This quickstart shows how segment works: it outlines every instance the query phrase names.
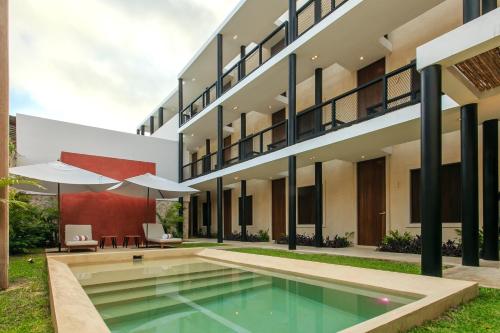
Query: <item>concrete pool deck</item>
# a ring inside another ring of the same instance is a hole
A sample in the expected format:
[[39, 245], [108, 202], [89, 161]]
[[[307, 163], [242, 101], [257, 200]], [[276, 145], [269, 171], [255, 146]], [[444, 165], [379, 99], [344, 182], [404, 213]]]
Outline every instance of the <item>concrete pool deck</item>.
[[109, 330], [72, 272], [69, 266], [73, 265], [120, 262], [132, 260], [132, 255], [143, 255], [145, 260], [193, 256], [216, 261], [300, 276], [325, 281], [335, 282], [349, 285], [393, 292], [405, 295], [420, 295], [421, 299], [344, 330], [341, 332], [398, 332], [420, 324], [424, 321], [435, 318], [451, 307], [467, 301], [476, 296], [478, 292], [478, 284], [473, 282], [445, 279], [329, 264], [225, 251], [214, 249], [191, 248], [187, 249], [160, 249], [108, 250], [95, 253], [86, 252], [71, 254], [47, 254], [51, 307], [54, 324], [56, 332], [73, 332], [89, 333], [109, 332]]

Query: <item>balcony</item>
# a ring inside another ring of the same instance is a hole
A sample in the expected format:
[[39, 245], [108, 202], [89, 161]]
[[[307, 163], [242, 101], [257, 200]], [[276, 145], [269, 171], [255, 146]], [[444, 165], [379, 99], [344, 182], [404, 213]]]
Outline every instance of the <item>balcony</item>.
[[[420, 102], [420, 74], [416, 69], [416, 65], [412, 63], [396, 70], [322, 103], [310, 107], [297, 114], [297, 142], [309, 140], [336, 130], [353, 125]], [[234, 143], [223, 148], [223, 168], [275, 151], [288, 146], [288, 120], [284, 120], [256, 133], [250, 135]], [[216, 162], [216, 151], [199, 159], [183, 166], [183, 180], [192, 179], [220, 169]]]
[[[241, 55], [241, 59], [229, 68], [221, 75], [222, 87], [221, 95], [229, 91], [250, 74], [276, 55], [290, 44], [288, 38], [289, 23], [286, 21], [280, 25], [249, 51]], [[349, 0], [309, 0], [297, 10], [296, 17], [296, 27], [297, 37], [299, 37]], [[216, 86], [217, 82], [215, 82], [191, 102], [180, 112], [179, 119], [179, 127], [189, 122], [195, 115], [203, 110], [217, 99], [216, 92]]]

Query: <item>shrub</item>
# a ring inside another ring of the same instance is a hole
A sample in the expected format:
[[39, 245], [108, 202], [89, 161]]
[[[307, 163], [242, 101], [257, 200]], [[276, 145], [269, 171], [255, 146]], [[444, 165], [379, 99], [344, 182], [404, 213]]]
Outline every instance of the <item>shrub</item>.
[[408, 253], [412, 253], [417, 254], [421, 253], [421, 239], [420, 235], [414, 236], [407, 232], [400, 234], [398, 230], [393, 231], [389, 231], [389, 235], [384, 236], [382, 241], [378, 248], [379, 251], [385, 252]]
[[[257, 234], [253, 234], [247, 233], [246, 241], [249, 242], [267, 242], [269, 241], [269, 237], [268, 230], [264, 231], [265, 230], [259, 230]], [[232, 232], [230, 236], [225, 238], [228, 240], [238, 241], [242, 241], [243, 240], [241, 232]]]
[[182, 210], [182, 205], [178, 202], [172, 202], [168, 207], [164, 215], [157, 213], [156, 214], [160, 222], [168, 233], [172, 233], [176, 238], [182, 238], [182, 224], [184, 221], [184, 217], [179, 215], [179, 210]]
[[[345, 236], [336, 235], [331, 239], [327, 236], [326, 240], [322, 240], [323, 247], [337, 248], [348, 247], [352, 245], [350, 239], [355, 234], [352, 232], [348, 233], [345, 233]], [[303, 234], [297, 234], [296, 239], [296, 244], [300, 246], [315, 246], [316, 244], [314, 235], [310, 236]], [[287, 235], [281, 235], [276, 241], [277, 244], [288, 244], [289, 240]]]
[[11, 199], [9, 203], [9, 249], [11, 254], [25, 253], [34, 248], [55, 246], [57, 243], [57, 225], [58, 211], [54, 207], [46, 208], [41, 208], [30, 203], [30, 199], [28, 195], [18, 192], [11, 191], [10, 195]]

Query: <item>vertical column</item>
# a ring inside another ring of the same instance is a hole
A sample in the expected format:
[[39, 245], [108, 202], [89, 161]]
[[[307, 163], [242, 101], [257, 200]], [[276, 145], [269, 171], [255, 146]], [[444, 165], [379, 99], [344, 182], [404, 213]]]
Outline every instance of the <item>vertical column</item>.
[[442, 145], [441, 129], [442, 125], [441, 112], [442, 108], [441, 103], [441, 65], [432, 65], [422, 70], [421, 93], [422, 91], [421, 114], [421, 225], [422, 240], [421, 269], [423, 275], [438, 276], [442, 276], [442, 263], [441, 248], [442, 238], [441, 215], [441, 171]]
[[297, 81], [296, 74], [296, 54], [289, 54], [289, 73], [288, 96], [288, 145], [292, 145], [296, 143], [296, 85]]
[[178, 176], [179, 182], [182, 182], [183, 180], [183, 164], [184, 160], [183, 141], [183, 133], [179, 133], [178, 136]]
[[164, 108], [162, 107], [161, 106], [158, 110], [158, 127], [159, 129], [162, 125], [163, 127], [164, 121], [163, 114]]
[[211, 197], [211, 193], [212, 192], [208, 191], [206, 193], [206, 198], [207, 206], [206, 210], [207, 218], [207, 227], [206, 225], [207, 231], [207, 237], [210, 238], [211, 238]]
[[322, 231], [323, 217], [323, 189], [322, 182], [323, 184], [322, 169], [322, 162], [316, 162], [315, 165], [315, 219], [316, 217], [315, 224], [315, 239], [316, 247], [323, 247], [323, 235]]
[[222, 34], [217, 34], [217, 75], [216, 94], [219, 98], [222, 94], [223, 84], [222, 80], [223, 70], [223, 38]]
[[499, 260], [499, 246], [498, 242], [499, 234], [499, 228], [498, 215], [499, 211], [498, 184], [498, 120], [494, 119], [483, 122], [483, 228], [484, 232], [483, 253], [484, 260]]
[[154, 126], [154, 116], [150, 116], [149, 122], [150, 128], [150, 134], [151, 136], [154, 132], [155, 131]]
[[136, 134], [139, 135], [140, 135], [141, 132], [139, 128], [136, 130]]
[[292, 43], [296, 39], [297, 35], [297, 21], [296, 4], [296, 0], [289, 0], [289, 7], [288, 16], [289, 14], [288, 20], [289, 24], [288, 31], [288, 44]]
[[181, 127], [183, 123], [183, 113], [182, 115], [183, 107], [183, 80], [184, 79], [180, 78], [178, 80], [178, 99], [179, 117], [179, 127]]
[[497, 8], [497, 0], [482, 0], [482, 13], [483, 15]]
[[145, 125], [141, 125], [140, 129], [140, 133], [143, 137], [145, 134]]
[[[241, 61], [240, 63], [238, 75], [238, 81], [239, 81], [245, 77], [246, 73], [246, 61]], [[246, 55], [246, 46], [242, 45], [241, 47], [240, 45], [240, 59], [243, 60]]]
[[247, 151], [246, 150], [247, 142], [243, 140], [246, 138], [246, 113], [242, 113], [241, 115], [240, 122], [240, 138], [239, 153], [239, 157], [240, 161], [245, 159], [247, 155]]
[[[315, 71], [315, 105], [318, 105], [322, 103], [322, 72], [323, 72], [322, 68], [317, 68]], [[320, 108], [314, 111], [314, 129], [315, 133], [317, 133], [321, 132], [322, 124], [322, 108]]]
[[210, 153], [211, 155], [210, 139], [206, 139], [205, 148], [206, 154], [203, 161], [203, 173], [207, 173], [211, 171], [211, 158]]
[[289, 246], [289, 250], [296, 250], [296, 213], [297, 209], [296, 192], [296, 156], [294, 155], [288, 157], [288, 230]]
[[322, 4], [322, 0], [314, 0], [315, 4], [314, 5], [314, 20], [315, 24], [319, 22], [321, 19], [322, 9], [321, 11]]
[[241, 219], [240, 223], [241, 225], [241, 229], [242, 241], [247, 241], [246, 218], [247, 211], [246, 206], [246, 196], [247, 198], [246, 191], [246, 180], [242, 180], [241, 183], [241, 195], [240, 193], [241, 199], [240, 213], [239, 215]]
[[224, 161], [223, 160], [223, 108], [220, 104], [218, 107], [217, 120], [217, 144], [218, 148], [217, 155], [217, 169], [222, 169]]
[[218, 243], [223, 243], [223, 208], [222, 204], [223, 196], [223, 182], [222, 177], [218, 177], [217, 180], [217, 239]]
[[[9, 83], [8, 50], [8, 0], [0, 0], [0, 142], [3, 142], [0, 146], [0, 178], [8, 177], [8, 167], [9, 155], [7, 142], [9, 138]], [[0, 187], [0, 217], [0, 290], [7, 289], [9, 285], [8, 277], [9, 255], [9, 224], [8, 205], [6, 201], [8, 198], [8, 187]]]
[[[178, 216], [185, 218], [184, 217], [184, 199], [183, 197], [179, 197], [178, 200], [178, 202], [180, 205], [178, 212]], [[186, 238], [184, 237], [188, 235], [184, 235], [183, 225], [185, 221], [185, 219], [183, 222], [179, 222], [177, 226], [177, 228], [178, 232], [182, 234], [182, 237], [180, 238]]]
[[480, 16], [480, 1], [478, 0], [463, 0], [463, 22], [464, 24], [469, 22], [474, 19]]
[[479, 222], [478, 199], [478, 161], [477, 104], [469, 104], [461, 107], [461, 190], [462, 202], [461, 206], [462, 226], [462, 264], [466, 266], [479, 266]]

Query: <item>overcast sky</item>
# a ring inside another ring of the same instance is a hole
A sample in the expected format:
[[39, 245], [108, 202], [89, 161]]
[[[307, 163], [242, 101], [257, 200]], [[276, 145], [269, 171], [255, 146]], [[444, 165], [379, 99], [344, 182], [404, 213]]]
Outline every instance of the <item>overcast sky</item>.
[[177, 84], [177, 75], [194, 53], [212, 33], [239, 0], [15, 0], [10, 2], [10, 96], [11, 114], [21, 113], [134, 133], [136, 127], [161, 101]]

